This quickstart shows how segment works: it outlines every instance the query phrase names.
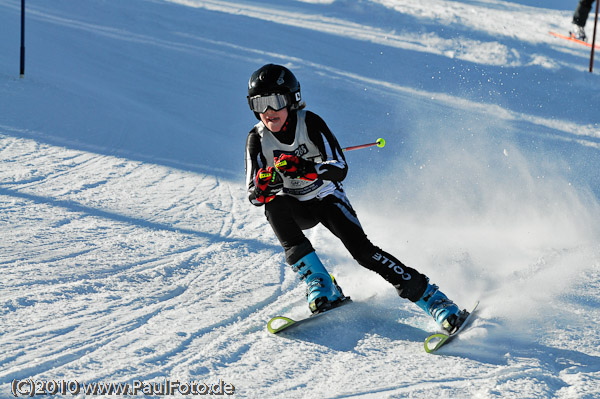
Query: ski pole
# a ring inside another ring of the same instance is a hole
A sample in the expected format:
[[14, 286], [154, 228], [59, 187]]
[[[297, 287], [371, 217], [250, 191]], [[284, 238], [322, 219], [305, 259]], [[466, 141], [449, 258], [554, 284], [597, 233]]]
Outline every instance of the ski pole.
[[386, 143], [384, 139], [382, 138], [378, 138], [376, 142], [359, 145], [346, 147], [341, 150], [345, 152], [349, 151], [361, 149], [370, 147], [375, 146], [382, 148], [384, 147]]
[[596, 38], [596, 32], [598, 20], [598, 16], [600, 4], [600, 0], [598, 0], [596, 3], [595, 17], [593, 33], [590, 58], [589, 72], [592, 73], [593, 69], [594, 59], [594, 54]]

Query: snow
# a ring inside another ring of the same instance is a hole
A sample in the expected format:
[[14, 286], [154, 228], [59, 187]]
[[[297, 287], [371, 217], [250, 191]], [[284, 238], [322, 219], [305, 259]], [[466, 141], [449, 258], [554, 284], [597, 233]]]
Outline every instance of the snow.
[[[143, 383], [171, 381], [233, 384], [236, 398], [594, 398], [600, 395], [600, 339], [596, 333], [600, 315], [600, 142], [598, 72], [588, 73], [589, 49], [549, 35], [547, 31], [568, 32], [576, 1], [470, 0], [416, 2], [405, 0], [86, 0], [27, 1], [25, 78], [18, 78], [20, 1], [0, 0], [0, 232], [0, 397], [10, 397], [13, 380]], [[285, 264], [282, 251], [260, 209], [249, 204], [245, 193], [243, 153], [246, 135], [256, 121], [245, 101], [247, 79], [253, 71], [267, 62], [284, 63], [298, 76], [308, 108], [323, 116], [344, 147], [386, 138], [387, 146], [346, 153], [351, 170], [344, 185], [370, 239], [424, 273], [463, 308], [481, 299], [480, 309], [472, 327], [436, 355], [425, 354], [422, 340], [436, 328], [433, 322], [376, 275], [358, 266], [336, 239], [321, 226], [307, 233], [326, 265], [355, 303], [286, 336], [272, 336], [264, 328], [270, 316], [307, 314], [303, 285]]]

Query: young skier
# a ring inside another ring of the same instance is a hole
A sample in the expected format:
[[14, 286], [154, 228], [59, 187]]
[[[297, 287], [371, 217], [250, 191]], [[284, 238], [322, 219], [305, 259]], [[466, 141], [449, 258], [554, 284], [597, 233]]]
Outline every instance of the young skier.
[[340, 288], [328, 273], [303, 232], [321, 223], [341, 240], [353, 257], [360, 265], [377, 273], [394, 286], [400, 296], [413, 302], [434, 318], [439, 325], [449, 332], [456, 331], [468, 313], [462, 311], [422, 274], [405, 265], [392, 255], [373, 245], [367, 237], [342, 187], [348, 169], [342, 149], [326, 124], [318, 115], [306, 110], [301, 98], [299, 82], [290, 70], [280, 65], [268, 64], [255, 71], [250, 78], [247, 97], [250, 108], [259, 121], [249, 133], [246, 144], [246, 177], [249, 199], [252, 204], [264, 207], [265, 215], [284, 250], [286, 261], [307, 285], [307, 298], [310, 310], [314, 313], [325, 311], [346, 299]]

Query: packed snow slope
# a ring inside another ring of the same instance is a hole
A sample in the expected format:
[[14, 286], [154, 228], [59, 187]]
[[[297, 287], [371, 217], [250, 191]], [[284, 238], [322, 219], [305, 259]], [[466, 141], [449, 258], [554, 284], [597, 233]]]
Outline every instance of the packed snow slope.
[[[600, 200], [600, 68], [589, 74], [589, 48], [550, 36], [549, 31], [566, 33], [577, 1], [491, 0], [128, 0], [32, 0], [27, 2], [25, 78], [19, 78], [20, 0], [0, 0], [0, 395], [11, 397], [14, 380], [143, 383], [170, 381], [232, 384], [239, 398], [597, 398], [600, 394]], [[325, 263], [355, 303], [285, 336], [273, 336], [264, 329], [270, 316], [307, 314], [303, 285], [284, 263], [282, 251], [260, 209], [246, 200], [243, 162], [246, 134], [256, 121], [246, 105], [246, 83], [252, 71], [269, 62], [284, 64], [297, 74], [307, 106], [325, 119], [344, 147], [386, 138], [386, 148], [347, 152], [350, 173], [344, 185], [370, 239], [427, 275], [463, 308], [482, 299], [473, 327], [434, 356], [423, 352], [423, 339], [437, 328], [416, 306], [396, 296], [395, 290], [375, 274], [362, 269], [328, 231], [319, 227], [307, 233]]]

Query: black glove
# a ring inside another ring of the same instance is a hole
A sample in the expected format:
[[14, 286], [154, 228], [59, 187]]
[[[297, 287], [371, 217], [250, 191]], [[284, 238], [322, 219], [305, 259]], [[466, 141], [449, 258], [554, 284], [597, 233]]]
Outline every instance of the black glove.
[[283, 189], [283, 179], [277, 172], [274, 167], [269, 167], [266, 169], [260, 168], [255, 176], [254, 182], [255, 184], [255, 196], [256, 200], [262, 203], [267, 203], [274, 199], [275, 195]]
[[284, 176], [296, 179], [301, 179], [311, 181], [316, 180], [318, 176], [313, 162], [304, 159], [294, 155], [284, 154], [275, 159], [275, 166]]

